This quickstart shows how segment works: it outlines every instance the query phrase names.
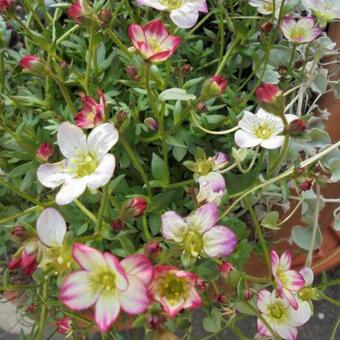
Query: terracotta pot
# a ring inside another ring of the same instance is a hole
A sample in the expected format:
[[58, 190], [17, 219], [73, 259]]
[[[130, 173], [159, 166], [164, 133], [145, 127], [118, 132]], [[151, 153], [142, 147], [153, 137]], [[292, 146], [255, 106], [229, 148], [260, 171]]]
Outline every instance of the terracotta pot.
[[[313, 272], [318, 273], [328, 270], [340, 265], [340, 232], [336, 232], [333, 227], [333, 220], [334, 222], [333, 212], [337, 205], [336, 203], [327, 203], [320, 213], [319, 222], [323, 237], [323, 241], [319, 250], [314, 253], [313, 260]], [[299, 269], [304, 265], [306, 257], [306, 252], [288, 242], [293, 225], [303, 225], [300, 220], [300, 210], [299, 208], [289, 221], [283, 225], [279, 231], [277, 231], [273, 237], [273, 248], [280, 253], [289, 248], [294, 255], [293, 265], [295, 269]], [[340, 110], [340, 100], [334, 97], [333, 92], [329, 92], [324, 95], [318, 103], [321, 109], [327, 109], [331, 114], [325, 125], [333, 143], [340, 139], [340, 130], [339, 126]], [[246, 267], [246, 271], [250, 274], [257, 276], [264, 276], [268, 274], [263, 259], [261, 259], [254, 254]], [[336, 198], [340, 192], [340, 182], [328, 185], [320, 191], [324, 197]], [[328, 36], [337, 44], [337, 48], [340, 48], [340, 22], [330, 25]], [[333, 76], [334, 80], [339, 79], [340, 71]], [[331, 74], [335, 66], [331, 64], [328, 68]], [[298, 203], [292, 202], [291, 209]], [[283, 213], [282, 220], [286, 217]], [[327, 58], [328, 62], [333, 58]]]

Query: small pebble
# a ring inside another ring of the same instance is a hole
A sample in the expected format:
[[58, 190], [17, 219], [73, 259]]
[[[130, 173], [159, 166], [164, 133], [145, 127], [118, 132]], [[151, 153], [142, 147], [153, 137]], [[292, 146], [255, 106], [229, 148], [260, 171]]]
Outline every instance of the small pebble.
[[320, 313], [322, 312], [318, 313], [318, 318], [321, 320], [323, 320], [325, 317], [324, 313]]

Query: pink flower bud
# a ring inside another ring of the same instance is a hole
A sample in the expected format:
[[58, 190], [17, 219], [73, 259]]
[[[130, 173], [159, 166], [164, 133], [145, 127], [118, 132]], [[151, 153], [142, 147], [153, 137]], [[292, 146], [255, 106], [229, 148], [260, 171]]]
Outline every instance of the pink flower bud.
[[64, 317], [60, 319], [59, 318], [56, 322], [57, 330], [58, 333], [67, 335], [68, 334], [72, 331], [72, 320], [68, 317]]
[[307, 191], [311, 189], [312, 185], [312, 180], [306, 180], [300, 184], [300, 189], [303, 191]]
[[221, 294], [216, 294], [215, 297], [215, 301], [220, 303], [223, 304], [227, 303], [227, 299], [228, 300], [226, 295], [223, 293], [219, 293]]
[[157, 121], [153, 118], [152, 117], [148, 117], [144, 120], [144, 124], [149, 127], [149, 129], [153, 131], [157, 131], [159, 127], [159, 125]]
[[41, 59], [37, 56], [33, 55], [25, 55], [20, 59], [19, 64], [22, 69], [25, 70], [33, 71], [36, 70], [41, 67], [42, 63]]
[[120, 219], [116, 219], [112, 220], [111, 224], [111, 228], [116, 232], [120, 232], [124, 228], [124, 224], [122, 220]]
[[81, 6], [80, 1], [76, 1], [68, 8], [67, 13], [67, 14], [69, 17], [70, 18], [77, 22], [79, 22], [79, 20], [84, 14]]
[[222, 277], [227, 278], [229, 274], [233, 267], [232, 264], [231, 264], [227, 262], [222, 262], [219, 266], [219, 271]]
[[247, 301], [251, 299], [252, 299], [253, 295], [253, 291], [250, 289], [245, 289], [243, 293], [244, 297]]
[[47, 162], [49, 158], [53, 155], [53, 146], [49, 143], [42, 143], [37, 150], [36, 155], [39, 162], [43, 163]]
[[28, 313], [32, 313], [33, 314], [36, 310], [37, 305], [36, 307], [36, 305], [32, 303], [32, 304], [29, 305], [26, 310]]
[[149, 328], [154, 329], [156, 329], [160, 327], [165, 320], [165, 318], [161, 315], [156, 315], [154, 314], [149, 316], [147, 321], [148, 323]]
[[159, 243], [158, 242], [153, 240], [149, 242], [144, 245], [144, 254], [149, 257], [156, 257], [161, 253], [162, 249]]
[[266, 83], [259, 86], [256, 90], [256, 94], [259, 105], [266, 111], [270, 113], [274, 114], [281, 117], [284, 113], [284, 108], [285, 104], [284, 100], [283, 93], [276, 85]]
[[10, 8], [12, 4], [12, 0], [0, 0], [0, 11], [1, 13], [5, 12]]
[[10, 262], [9, 262], [7, 266], [9, 270], [13, 270], [19, 268], [21, 265], [21, 259], [16, 257], [13, 257]]
[[21, 254], [21, 265], [23, 273], [28, 276], [31, 276], [36, 269], [37, 268], [36, 253], [28, 254], [24, 249]]
[[196, 106], [197, 110], [200, 112], [204, 112], [206, 109], [206, 104], [203, 102], [198, 102]]
[[148, 204], [145, 198], [141, 197], [136, 197], [138, 198], [134, 198], [130, 199], [124, 203], [122, 207], [121, 216], [123, 219], [127, 219], [140, 216], [143, 215], [146, 209]]
[[182, 73], [183, 74], [187, 74], [192, 70], [192, 66], [189, 64], [184, 64], [181, 69]]
[[23, 241], [28, 237], [26, 229], [21, 226], [15, 226], [11, 231], [12, 237], [14, 241]]
[[289, 125], [287, 129], [285, 129], [285, 133], [292, 137], [300, 137], [305, 131], [307, 127], [307, 125], [305, 121], [301, 119], [294, 119]]
[[138, 69], [133, 65], [127, 65], [125, 68], [125, 72], [128, 78], [135, 81], [139, 81], [140, 79]]
[[99, 14], [99, 18], [101, 21], [102, 26], [104, 26], [104, 27], [109, 24], [112, 18], [112, 12], [109, 8], [105, 8], [101, 10]]
[[198, 289], [203, 292], [204, 291], [206, 291], [207, 290], [209, 285], [207, 281], [201, 278], [198, 278], [197, 280], [197, 284], [196, 284]]
[[214, 169], [218, 169], [216, 170], [222, 169], [227, 165], [230, 159], [228, 155], [225, 153], [221, 152], [217, 152], [213, 158], [212, 156], [212, 160], [214, 164]]
[[215, 75], [205, 81], [202, 88], [201, 99], [201, 100], [205, 101], [223, 94], [225, 91], [228, 85], [227, 81], [223, 76], [219, 75]]

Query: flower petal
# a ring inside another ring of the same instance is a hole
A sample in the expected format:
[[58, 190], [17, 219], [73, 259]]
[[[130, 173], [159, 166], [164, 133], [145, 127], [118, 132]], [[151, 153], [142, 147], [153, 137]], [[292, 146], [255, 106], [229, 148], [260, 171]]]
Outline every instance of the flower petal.
[[97, 301], [98, 297], [98, 292], [94, 291], [91, 284], [90, 278], [88, 273], [84, 271], [77, 271], [68, 275], [64, 280], [61, 286], [60, 299], [65, 305], [71, 309], [76, 310], [80, 310], [87, 309]]
[[262, 139], [256, 138], [254, 135], [242, 130], [237, 130], [234, 136], [235, 142], [239, 147], [244, 148], [249, 148], [254, 147], [258, 145], [262, 142]]
[[82, 195], [86, 188], [86, 177], [82, 178], [73, 178], [64, 183], [60, 190], [59, 191], [56, 196], [56, 203], [59, 205], [66, 205], [70, 203]]
[[62, 154], [68, 159], [76, 158], [87, 152], [87, 148], [86, 137], [82, 130], [78, 127], [68, 122], [63, 122], [59, 127], [57, 135], [57, 139], [58, 145]]
[[168, 35], [169, 35], [164, 24], [163, 24], [161, 20], [158, 19], [148, 22], [143, 28], [147, 41], [149, 37], [150, 39], [155, 38], [159, 41], [160, 44]]
[[271, 301], [271, 294], [268, 290], [262, 289], [260, 290], [259, 290], [257, 294], [257, 298], [256, 303], [257, 307], [261, 313], [267, 314], [268, 312], [268, 306], [270, 305]]
[[281, 274], [280, 277], [281, 279], [284, 283], [283, 287], [288, 289], [290, 290], [297, 291], [301, 289], [304, 286], [305, 282], [302, 275], [299, 273], [293, 270], [288, 270]]
[[113, 124], [109, 123], [104, 123], [94, 128], [90, 133], [87, 140], [88, 148], [90, 153], [99, 161], [104, 155], [108, 153], [111, 148], [116, 144], [119, 138], [117, 129], [115, 128]]
[[119, 290], [126, 290], [128, 286], [128, 279], [124, 269], [117, 258], [112, 254], [105, 251], [104, 256], [107, 265], [110, 269], [115, 275], [115, 283]]
[[88, 176], [87, 182], [87, 186], [91, 189], [96, 189], [107, 184], [112, 177], [115, 169], [115, 159], [114, 155], [110, 154], [106, 154], [100, 161], [100, 162], [96, 169], [92, 174]]
[[226, 227], [222, 226], [215, 226], [203, 234], [203, 238], [204, 250], [207, 255], [211, 257], [217, 257], [226, 256], [230, 255], [235, 248], [237, 243], [237, 238], [235, 234], [231, 230]]
[[67, 161], [63, 159], [63, 161], [55, 163], [49, 163], [40, 165], [37, 171], [37, 176], [40, 183], [44, 186], [50, 188], [54, 188], [59, 186], [65, 182], [67, 180], [71, 179], [72, 175], [71, 174], [66, 172], [67, 165]]
[[164, 310], [167, 315], [171, 318], [175, 317], [183, 308], [185, 301], [181, 298], [177, 300], [167, 300], [166, 298], [162, 298], [159, 302], [161, 303]]
[[286, 271], [290, 269], [292, 264], [292, 255], [290, 251], [288, 250], [286, 250], [281, 256], [279, 265], [282, 270]]
[[291, 307], [295, 310], [297, 310], [299, 306], [298, 303], [296, 296], [289, 290], [284, 288], [282, 289], [283, 295], [286, 299]]
[[170, 57], [171, 53], [170, 49], [165, 51], [163, 51], [153, 54], [149, 57], [147, 59], [152, 62], [161, 62], [166, 60]]
[[79, 243], [75, 243], [73, 246], [72, 250], [72, 254], [77, 263], [85, 270], [90, 271], [94, 271], [99, 269], [100, 268], [107, 268], [107, 264], [103, 255], [103, 254], [96, 249]]
[[299, 300], [298, 307], [296, 310], [291, 309], [290, 314], [290, 318], [289, 323], [296, 327], [300, 326], [304, 324], [309, 320], [312, 315], [312, 310], [309, 302]]
[[202, 306], [203, 302], [200, 296], [194, 287], [192, 287], [189, 292], [189, 295], [186, 300], [183, 306], [183, 308], [187, 308], [192, 309], [198, 308]]
[[299, 272], [303, 277], [305, 282], [305, 286], [309, 286], [313, 284], [314, 276], [313, 270], [312, 269], [308, 267], [303, 267]]
[[273, 274], [276, 275], [277, 270], [278, 271], [280, 264], [280, 259], [276, 251], [274, 250], [272, 250], [271, 253], [271, 266]]
[[161, 4], [159, 0], [137, 0], [138, 5], [141, 5], [148, 6], [161, 11], [168, 9], [167, 6]]
[[188, 230], [188, 227], [186, 221], [174, 211], [170, 211], [165, 213], [161, 216], [161, 232], [164, 238], [169, 240], [173, 240], [176, 242], [182, 242]]
[[120, 299], [120, 303], [125, 312], [131, 314], [137, 314], [142, 313], [146, 310], [148, 306], [150, 301], [148, 296], [148, 292], [145, 285], [138, 277], [131, 275], [128, 276], [129, 281], [129, 285], [126, 291], [122, 292], [119, 297]]
[[198, 9], [197, 6], [188, 3], [186, 6], [183, 6], [176, 10], [171, 11], [170, 16], [171, 20], [179, 27], [184, 29], [193, 27], [196, 23], [198, 19], [199, 15]]
[[278, 148], [282, 145], [284, 141], [284, 137], [282, 136], [274, 136], [266, 140], [263, 140], [260, 145], [265, 148], [268, 149], [274, 149]]
[[272, 333], [271, 333], [260, 319], [257, 319], [257, 330], [260, 335], [267, 337], [271, 337], [273, 336]]
[[152, 278], [153, 272], [152, 264], [149, 259], [145, 256], [141, 254], [135, 254], [129, 256], [125, 258], [121, 261], [121, 264], [125, 271], [128, 276], [132, 275], [138, 277], [143, 283], [148, 284]]
[[95, 319], [96, 323], [102, 332], [108, 332], [111, 327], [113, 323], [119, 315], [120, 311], [120, 307], [119, 300], [117, 295], [112, 293], [106, 293], [108, 294], [101, 295], [97, 302], [95, 306]]
[[280, 336], [284, 339], [289, 340], [296, 340], [297, 338], [297, 328], [293, 326], [291, 326], [285, 323], [284, 324], [278, 323], [275, 325], [275, 329]]
[[63, 217], [56, 209], [52, 208], [47, 208], [41, 213], [37, 221], [36, 227], [39, 238], [45, 245], [50, 247], [59, 246], [63, 244], [64, 237], [66, 233], [66, 225], [65, 221]]
[[195, 231], [200, 234], [202, 234], [207, 231], [214, 226], [218, 220], [218, 209], [216, 205], [212, 203], [207, 203], [189, 215], [186, 219], [187, 222], [189, 226], [189, 228]]
[[136, 24], [131, 24], [128, 28], [129, 37], [133, 45], [136, 49], [139, 49], [139, 47], [138, 43], [141, 42], [145, 42], [145, 36], [142, 27]]

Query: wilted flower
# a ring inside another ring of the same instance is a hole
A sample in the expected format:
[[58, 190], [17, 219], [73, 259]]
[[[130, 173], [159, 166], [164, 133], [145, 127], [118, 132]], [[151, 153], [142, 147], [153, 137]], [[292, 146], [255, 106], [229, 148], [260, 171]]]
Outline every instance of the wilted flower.
[[237, 242], [236, 236], [231, 230], [224, 226], [216, 224], [218, 220], [218, 210], [216, 205], [211, 203], [207, 203], [185, 218], [183, 218], [173, 211], [169, 211], [161, 216], [162, 225], [161, 226], [161, 232], [164, 238], [179, 243], [183, 249], [183, 261], [190, 263], [196, 260], [197, 257], [202, 256], [214, 257], [227, 256], [235, 249]]
[[203, 82], [203, 85], [200, 98], [202, 101], [206, 101], [210, 99], [218, 96], [223, 94], [228, 86], [228, 82], [223, 76], [219, 75], [215, 75]]
[[38, 160], [43, 163], [47, 162], [49, 158], [53, 155], [53, 146], [49, 143], [42, 143], [37, 150], [36, 155]]
[[199, 190], [199, 194], [198, 192], [197, 199], [198, 203], [213, 203], [219, 205], [222, 197], [224, 193], [226, 186], [224, 178], [220, 173], [216, 172], [210, 172], [209, 174], [202, 176], [198, 177], [197, 181], [200, 185]]
[[131, 255], [119, 262], [115, 256], [108, 252], [102, 253], [95, 249], [82, 244], [74, 243], [72, 253], [75, 260], [79, 265], [81, 269], [70, 274], [65, 278], [61, 286], [60, 300], [69, 308], [76, 311], [87, 309], [95, 304], [95, 320], [101, 331], [107, 332], [120, 313], [121, 309], [130, 314], [139, 314], [144, 312], [149, 304], [149, 299], [146, 285], [150, 282], [153, 274], [152, 266], [149, 260], [143, 255]]
[[212, 157], [207, 158], [213, 162], [213, 170], [220, 170], [224, 168], [228, 164], [229, 160], [230, 160], [228, 155], [226, 153], [220, 152], [218, 152]]
[[159, 265], [154, 268], [154, 275], [153, 280], [150, 286], [150, 291], [154, 300], [162, 304], [165, 312], [170, 318], [174, 317], [183, 309], [191, 309], [198, 308], [202, 305], [202, 301], [195, 288], [197, 277], [194, 273], [184, 271], [172, 266], [165, 266]]
[[266, 33], [270, 32], [272, 29], [273, 28], [273, 24], [270, 22], [266, 22], [260, 26], [261, 30]]
[[337, 18], [340, 18], [340, 2], [337, 0], [302, 0], [302, 3], [305, 8], [312, 11], [314, 15], [315, 15], [317, 19], [319, 24], [323, 27], [324, 27], [328, 24], [327, 23]]
[[180, 28], [189, 28], [195, 25], [197, 21], [199, 16], [199, 12], [205, 13], [209, 12], [208, 11], [206, 0], [137, 0], [138, 4], [154, 8], [161, 11], [169, 11], [171, 20]]
[[[275, 10], [275, 17], [278, 18], [282, 2], [282, 0], [275, 0], [275, 9], [273, 0], [248, 0], [250, 6], [257, 8], [258, 12], [264, 15], [271, 15]], [[286, 1], [286, 5], [288, 2], [290, 1]]]
[[75, 121], [77, 126], [83, 129], [87, 129], [92, 128], [104, 122], [105, 114], [106, 102], [104, 93], [101, 91], [97, 91], [100, 97], [99, 104], [90, 96], [81, 95], [81, 99], [83, 104], [83, 108], [80, 112], [75, 115]]
[[159, 20], [153, 20], [143, 26], [135, 24], [131, 24], [128, 29], [130, 39], [135, 49], [140, 52], [143, 58], [151, 62], [161, 62], [167, 60], [170, 56], [174, 54], [179, 45], [181, 41], [180, 37], [169, 35], [167, 30], [163, 23]]
[[[249, 111], [245, 111], [243, 117], [239, 122], [240, 129], [235, 134], [235, 141], [238, 146], [242, 148], [248, 148], [260, 145], [267, 149], [274, 149], [280, 147], [283, 143], [285, 137], [281, 135], [284, 129], [284, 125], [281, 118], [267, 112], [260, 108], [255, 115]], [[298, 118], [297, 116], [290, 114], [286, 114], [285, 117], [288, 123]]]
[[315, 26], [315, 21], [313, 17], [304, 17], [300, 19], [296, 20], [289, 16], [283, 18], [281, 25], [281, 29], [285, 37], [291, 42], [296, 44], [303, 43], [307, 43], [312, 41], [318, 37], [322, 33], [322, 29]]
[[61, 318], [56, 321], [57, 331], [58, 333], [66, 335], [70, 334], [72, 331], [72, 320], [68, 317], [65, 317]]
[[[258, 292], [257, 299], [257, 309], [261, 312], [263, 317], [277, 334], [284, 339], [291, 340], [297, 340], [297, 327], [298, 327], [306, 323], [311, 317], [311, 312], [308, 302], [300, 301], [295, 310], [291, 307], [286, 299], [276, 297], [275, 291], [271, 292], [263, 289]], [[270, 331], [260, 319], [257, 319], [257, 326], [259, 335], [271, 337], [273, 336]]]
[[271, 261], [272, 273], [274, 277], [276, 283], [278, 296], [281, 298], [285, 297], [289, 303], [295, 310], [298, 309], [298, 302], [295, 295], [304, 285], [305, 283], [303, 276], [299, 273], [291, 269], [292, 257], [290, 251], [286, 251], [279, 257], [275, 250], [271, 250]]
[[114, 219], [113, 221], [112, 219], [111, 225], [112, 229], [117, 232], [121, 231], [124, 227], [124, 222], [120, 219]]
[[127, 65], [125, 68], [125, 72], [129, 79], [136, 81], [139, 81], [140, 79], [138, 69], [133, 65]]
[[62, 154], [67, 158], [60, 162], [51, 164], [51, 163], [40, 165], [37, 172], [38, 179], [45, 187], [54, 188], [63, 185], [56, 196], [56, 204], [63, 205], [69, 204], [83, 193], [87, 187], [91, 189], [96, 189], [107, 184], [113, 174], [115, 166], [115, 157], [108, 152], [118, 140], [118, 132], [114, 126], [110, 123], [102, 124], [93, 129], [87, 137], [80, 128], [67, 122], [65, 122], [60, 125], [57, 136], [58, 144]]
[[28, 232], [27, 231], [24, 227], [20, 226], [16, 226], [11, 230], [11, 234], [14, 241], [18, 241], [21, 242], [25, 240], [28, 236]]

